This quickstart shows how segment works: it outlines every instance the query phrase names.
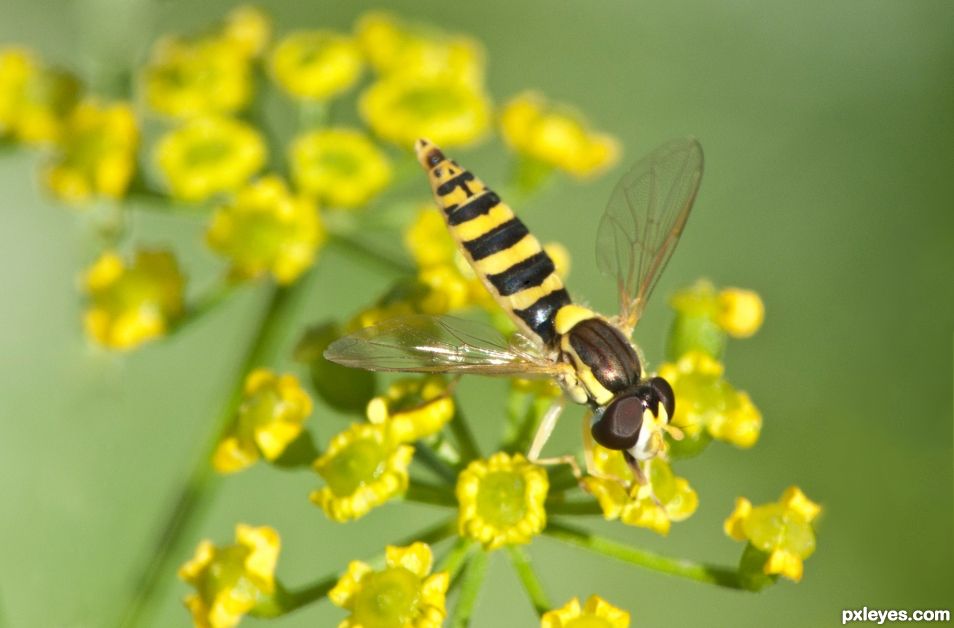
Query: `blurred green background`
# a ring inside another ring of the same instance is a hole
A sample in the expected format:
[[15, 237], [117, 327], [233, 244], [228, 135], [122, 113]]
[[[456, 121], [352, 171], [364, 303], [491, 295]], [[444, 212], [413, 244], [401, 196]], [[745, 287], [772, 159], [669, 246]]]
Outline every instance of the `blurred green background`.
[[[706, 149], [707, 169], [696, 211], [636, 335], [651, 361], [659, 363], [667, 321], [666, 295], [700, 276], [760, 291], [768, 307], [765, 327], [754, 339], [729, 346], [728, 379], [750, 393], [766, 418], [761, 441], [749, 452], [718, 444], [679, 468], [701, 495], [698, 513], [666, 537], [593, 519], [592, 525], [617, 538], [668, 554], [734, 565], [743, 547], [722, 535], [721, 523], [738, 495], [769, 502], [794, 483], [824, 506], [817, 550], [798, 586], [785, 581], [761, 594], [739, 593], [661, 576], [539, 538], [529, 549], [555, 602], [596, 593], [632, 612], [635, 626], [825, 626], [839, 624], [842, 608], [949, 608], [953, 607], [952, 366], [954, 211], [949, 190], [954, 156], [954, 4], [944, 1], [674, 2], [448, 2], [403, 0], [384, 8], [482, 39], [488, 49], [489, 89], [499, 101], [529, 87], [580, 106], [597, 126], [624, 140], [627, 163], [668, 137], [694, 133]], [[91, 350], [81, 335], [77, 276], [96, 253], [96, 240], [85, 218], [48, 200], [36, 185], [35, 156], [16, 151], [0, 157], [0, 505], [0, 624], [16, 628], [111, 626], [175, 490], [199, 450], [234, 372], [265, 293], [253, 288], [176, 337], [121, 358]], [[436, 519], [436, 508], [391, 504], [348, 526], [331, 523], [305, 498], [317, 479], [309, 472], [284, 473], [259, 465], [226, 481], [201, 528], [201, 536], [229, 542], [236, 521], [276, 526], [284, 539], [278, 574], [292, 586], [335, 570]], [[225, 14], [230, 2], [3, 0], [0, 42], [32, 45], [48, 60], [84, 72], [104, 59], [141, 59], [149, 42], [161, 32], [196, 30]], [[620, 169], [584, 186], [561, 179], [520, 213], [544, 241], [561, 240], [573, 254], [572, 293], [607, 312], [613, 308], [612, 289], [597, 273], [593, 255], [596, 221]], [[300, 323], [349, 315], [383, 289], [388, 279], [330, 249], [323, 253]], [[202, 219], [137, 215], [134, 232], [147, 244], [172, 243], [181, 254], [195, 289], [220, 265], [201, 245]], [[538, 622], [507, 562], [496, 556], [474, 620], [476, 626], [532, 626]], [[358, 14], [376, 6], [361, 2], [267, 2], [280, 33], [300, 25], [349, 29]], [[469, 379], [461, 395], [487, 449], [501, 426], [503, 383]], [[496, 141], [455, 155], [493, 185], [504, 177], [504, 149]], [[190, 625], [179, 600], [187, 588], [170, 577], [152, 626]], [[270, 624], [279, 627], [336, 625], [343, 611], [324, 603]], [[311, 424], [322, 440], [345, 425], [319, 406]], [[577, 446], [576, 413], [559, 428], [552, 451]], [[286, 339], [283, 363], [289, 369], [293, 333]]]

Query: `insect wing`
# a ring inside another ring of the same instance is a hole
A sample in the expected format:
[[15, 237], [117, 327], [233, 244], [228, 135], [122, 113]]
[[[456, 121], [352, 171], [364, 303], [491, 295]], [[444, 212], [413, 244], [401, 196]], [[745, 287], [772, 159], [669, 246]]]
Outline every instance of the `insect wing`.
[[703, 171], [703, 155], [701, 146], [693, 137], [671, 141], [659, 147], [636, 164], [616, 185], [599, 225], [597, 241], [597, 262], [601, 271], [615, 279], [620, 299], [620, 325], [628, 334], [634, 328], [663, 269], [670, 258], [682, 232], [697, 194]]
[[456, 318], [416, 315], [390, 319], [340, 339], [331, 344], [323, 354], [328, 360], [351, 367], [380, 371], [474, 373], [487, 375], [548, 376], [558, 372], [557, 365], [540, 353], [533, 341], [517, 334], [509, 341], [492, 326]]

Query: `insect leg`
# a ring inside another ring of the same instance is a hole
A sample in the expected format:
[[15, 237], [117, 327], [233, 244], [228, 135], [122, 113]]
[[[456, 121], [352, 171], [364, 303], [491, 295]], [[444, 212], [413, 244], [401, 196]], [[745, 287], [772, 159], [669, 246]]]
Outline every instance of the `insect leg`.
[[564, 409], [565, 401], [561, 395], [547, 410], [541, 420], [533, 439], [532, 443], [528, 452], [528, 459], [532, 461], [538, 460], [542, 450], [555, 428], [557, 420]]

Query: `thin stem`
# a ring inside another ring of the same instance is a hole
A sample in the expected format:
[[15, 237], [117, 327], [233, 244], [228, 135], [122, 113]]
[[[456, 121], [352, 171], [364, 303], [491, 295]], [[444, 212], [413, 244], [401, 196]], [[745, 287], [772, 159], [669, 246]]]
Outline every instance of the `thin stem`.
[[457, 442], [462, 457], [461, 462], [465, 464], [473, 460], [481, 457], [480, 451], [475, 438], [466, 418], [460, 409], [460, 404], [455, 401], [456, 412], [449, 424]]
[[454, 581], [466, 563], [474, 547], [473, 541], [463, 538], [459, 538], [452, 548], [450, 549], [440, 562], [435, 571], [446, 571], [451, 581]]
[[211, 500], [222, 479], [213, 472], [210, 463], [215, 448], [232, 423], [236, 409], [240, 401], [245, 377], [255, 366], [272, 361], [283, 336], [287, 320], [296, 307], [298, 300], [313, 275], [309, 273], [293, 286], [285, 288], [272, 287], [269, 299], [241, 365], [231, 385], [229, 394], [191, 470], [179, 488], [176, 500], [165, 516], [164, 523], [151, 551], [147, 553], [144, 562], [139, 566], [134, 588], [126, 602], [119, 625], [124, 628], [138, 625], [149, 612], [153, 599], [162, 592], [172, 576], [171, 561], [180, 554], [186, 540], [190, 538], [198, 523], [211, 504]]
[[630, 546], [593, 534], [589, 532], [551, 519], [544, 533], [562, 541], [610, 557], [655, 571], [696, 581], [728, 588], [745, 590], [735, 569], [731, 569], [703, 564], [688, 560], [664, 556]]
[[383, 251], [370, 247], [359, 240], [347, 234], [332, 232], [329, 239], [329, 243], [351, 255], [371, 263], [376, 266], [385, 268], [392, 272], [403, 274], [411, 274], [415, 272], [415, 268], [404, 259], [389, 254]]
[[412, 479], [404, 496], [404, 500], [415, 502], [454, 508], [457, 508], [457, 500], [454, 494], [448, 487], [431, 484]]
[[540, 616], [553, 607], [535, 571], [525, 550], [518, 546], [508, 546], [507, 550], [511, 562], [536, 612]]
[[595, 500], [591, 499], [581, 500], [568, 500], [556, 498], [551, 498], [546, 500], [545, 506], [547, 513], [551, 514], [574, 515], [599, 515], [603, 513], [599, 503]]
[[447, 462], [442, 459], [427, 445], [421, 442], [414, 442], [415, 454], [413, 459], [431, 470], [446, 483], [450, 485], [456, 485], [457, 473]]
[[214, 286], [196, 300], [195, 304], [188, 309], [184, 316], [175, 322], [175, 330], [178, 330], [200, 319], [209, 313], [213, 311], [227, 299], [235, 290], [239, 284], [226, 278], [222, 278], [216, 282]]
[[449, 622], [450, 628], [463, 628], [470, 625], [470, 618], [474, 608], [487, 571], [489, 553], [483, 551], [478, 551], [470, 556], [465, 570], [462, 577], [461, 590], [455, 607]]

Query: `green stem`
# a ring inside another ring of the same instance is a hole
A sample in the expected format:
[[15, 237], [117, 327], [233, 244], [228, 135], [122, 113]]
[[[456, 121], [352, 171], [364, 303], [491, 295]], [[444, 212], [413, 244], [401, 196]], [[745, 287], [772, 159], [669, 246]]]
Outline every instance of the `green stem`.
[[242, 363], [231, 386], [228, 397], [191, 470], [179, 489], [175, 502], [164, 517], [164, 523], [152, 549], [139, 567], [133, 591], [127, 599], [119, 625], [124, 628], [140, 624], [147, 615], [155, 598], [161, 594], [174, 574], [171, 564], [182, 552], [184, 543], [191, 538], [196, 527], [211, 504], [211, 499], [222, 479], [212, 471], [210, 461], [216, 447], [231, 425], [240, 400], [246, 374], [257, 366], [270, 362], [274, 357], [291, 313], [295, 310], [299, 299], [313, 274], [309, 273], [293, 286], [282, 288], [273, 287], [267, 304]]
[[412, 479], [404, 496], [405, 500], [414, 502], [441, 506], [455, 508], [457, 507], [457, 500], [454, 494], [448, 487], [431, 484]]
[[562, 541], [610, 557], [655, 571], [696, 581], [728, 588], [745, 590], [735, 569], [706, 565], [687, 560], [664, 556], [623, 544], [551, 519], [544, 533]]
[[449, 577], [452, 582], [456, 579], [461, 570], [467, 562], [474, 547], [473, 542], [469, 539], [459, 538], [452, 548], [450, 549], [440, 562], [435, 571], [446, 571]]
[[553, 607], [535, 571], [525, 550], [518, 546], [508, 546], [507, 550], [511, 562], [536, 612], [540, 616]]
[[472, 431], [464, 415], [460, 409], [460, 405], [455, 399], [455, 404], [456, 412], [449, 424], [452, 432], [454, 435], [461, 453], [461, 463], [465, 464], [473, 460], [481, 457], [480, 451]]
[[200, 319], [207, 314], [213, 311], [227, 299], [235, 290], [239, 284], [226, 278], [222, 278], [208, 291], [196, 300], [195, 304], [188, 309], [183, 317], [176, 321], [174, 329], [176, 331]]
[[330, 232], [329, 243], [341, 250], [353, 256], [368, 262], [375, 266], [386, 269], [393, 273], [412, 274], [416, 272], [415, 268], [404, 259], [368, 246], [352, 236], [342, 233]]
[[550, 498], [546, 500], [545, 507], [548, 514], [569, 515], [599, 515], [603, 514], [600, 504], [595, 500], [590, 499], [584, 500], [568, 500], [557, 498]]
[[452, 486], [456, 485], [457, 475], [456, 471], [445, 461], [438, 456], [430, 447], [421, 442], [414, 443], [415, 453], [413, 459], [431, 470], [446, 483]]
[[450, 628], [463, 628], [470, 625], [470, 618], [474, 608], [487, 571], [489, 553], [483, 551], [476, 551], [469, 559], [462, 578], [461, 591], [449, 623]]

